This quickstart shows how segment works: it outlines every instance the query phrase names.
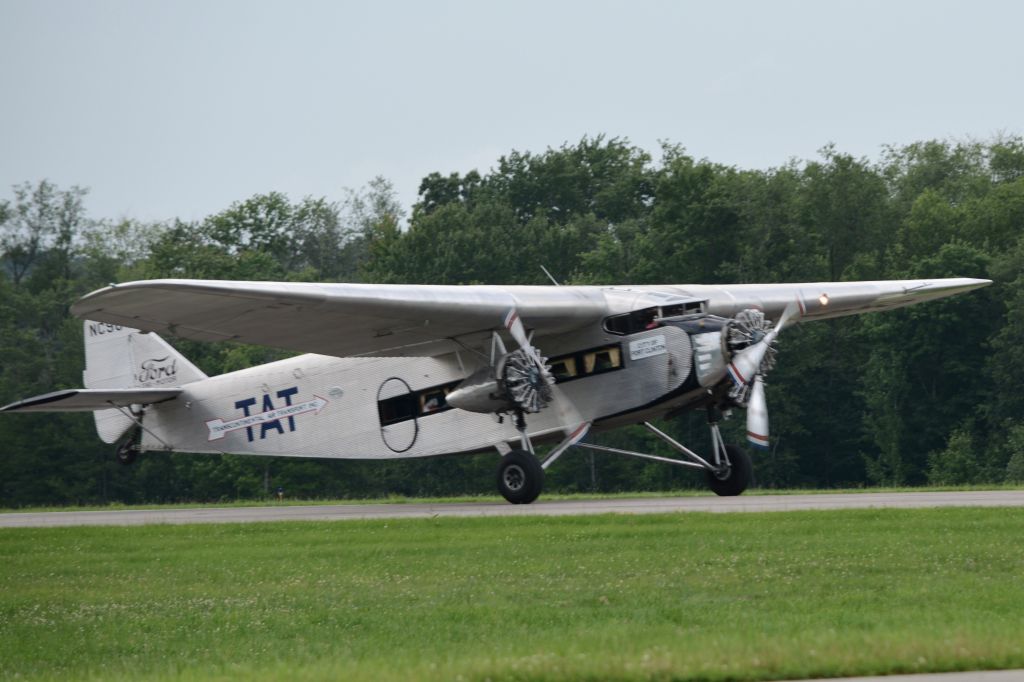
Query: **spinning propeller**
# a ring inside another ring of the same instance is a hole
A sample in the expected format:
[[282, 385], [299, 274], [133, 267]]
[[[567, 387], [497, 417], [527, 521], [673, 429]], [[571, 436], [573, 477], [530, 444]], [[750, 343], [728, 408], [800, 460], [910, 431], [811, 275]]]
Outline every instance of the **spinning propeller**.
[[504, 325], [519, 346], [519, 350], [507, 354], [501, 361], [499, 373], [501, 374], [510, 397], [525, 413], [537, 413], [552, 401], [555, 380], [546, 361], [532, 345], [515, 308], [510, 308], [504, 319]]
[[556, 384], [545, 359], [531, 343], [530, 339], [515, 308], [511, 308], [505, 316], [504, 325], [520, 348], [505, 356], [503, 373], [506, 387], [513, 400], [526, 412], [536, 412], [550, 404], [556, 411], [565, 432], [572, 435], [575, 443], [584, 436], [590, 425], [584, 420], [576, 407]]
[[479, 369], [448, 394], [447, 401], [451, 406], [473, 412], [502, 414], [512, 412], [516, 414], [517, 428], [524, 429], [523, 415], [537, 413], [549, 407], [555, 410], [560, 428], [572, 443], [582, 438], [589, 428], [590, 422], [586, 421], [573, 403], [556, 384], [545, 357], [533, 346], [514, 305], [504, 316], [503, 325], [519, 347], [509, 352], [498, 334], [492, 335], [491, 365]]
[[769, 443], [769, 424], [763, 376], [774, 367], [776, 350], [773, 345], [779, 333], [798, 311], [798, 304], [795, 300], [787, 306], [774, 328], [759, 310], [745, 310], [738, 314], [730, 328], [728, 341], [731, 347], [737, 348], [727, 369], [734, 385], [729, 395], [736, 403], [747, 406], [747, 439], [753, 446], [767, 450]]

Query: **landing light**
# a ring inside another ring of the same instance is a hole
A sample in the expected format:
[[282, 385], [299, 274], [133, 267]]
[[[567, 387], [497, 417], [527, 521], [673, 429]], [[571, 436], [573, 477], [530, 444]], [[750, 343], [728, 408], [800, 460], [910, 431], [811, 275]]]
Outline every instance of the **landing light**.
[[829, 298], [827, 294], [828, 293], [823, 293], [819, 296], [818, 300], [822, 306], [827, 306], [829, 302]]

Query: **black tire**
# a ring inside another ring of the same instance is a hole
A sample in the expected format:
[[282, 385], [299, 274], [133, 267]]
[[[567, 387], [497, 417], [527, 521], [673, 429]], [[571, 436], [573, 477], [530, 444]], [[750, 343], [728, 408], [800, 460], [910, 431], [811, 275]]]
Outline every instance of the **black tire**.
[[117, 460], [123, 465], [129, 465], [134, 462], [139, 452], [139, 448], [141, 437], [141, 431], [138, 429], [133, 429], [120, 443], [117, 448], [116, 453]]
[[748, 454], [738, 446], [732, 445], [725, 445], [726, 454], [731, 466], [724, 474], [720, 475], [713, 472], [707, 472], [708, 483], [711, 490], [720, 496], [736, 496], [742, 494], [748, 487], [752, 480], [752, 463]]
[[536, 500], [543, 488], [544, 471], [540, 463], [535, 456], [523, 450], [513, 450], [502, 457], [498, 468], [497, 483], [500, 494], [509, 502], [513, 504], [528, 504]]

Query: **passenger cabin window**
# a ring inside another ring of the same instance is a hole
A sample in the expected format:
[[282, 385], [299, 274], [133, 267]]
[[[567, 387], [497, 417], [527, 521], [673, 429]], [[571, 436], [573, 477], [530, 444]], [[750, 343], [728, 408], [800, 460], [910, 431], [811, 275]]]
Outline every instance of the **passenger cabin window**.
[[423, 392], [420, 396], [420, 410], [421, 414], [427, 414], [441, 410], [447, 407], [446, 398], [449, 389], [441, 387], [436, 389], [430, 389]]
[[594, 374], [606, 372], [621, 367], [621, 355], [618, 347], [608, 347], [586, 353], [584, 356], [584, 370], [586, 374]]
[[381, 427], [449, 410], [451, 406], [447, 403], [446, 397], [461, 381], [456, 381], [377, 401]]
[[569, 356], [551, 360], [550, 365], [552, 374], [557, 381], [564, 381], [576, 377], [578, 374], [576, 360], [573, 356]]
[[552, 374], [559, 383], [616, 370], [623, 368], [622, 354], [620, 344], [615, 344], [555, 357], [548, 360]]
[[378, 401], [380, 422], [382, 426], [396, 423], [414, 418], [417, 414], [417, 403], [415, 394], [411, 393], [401, 395]]

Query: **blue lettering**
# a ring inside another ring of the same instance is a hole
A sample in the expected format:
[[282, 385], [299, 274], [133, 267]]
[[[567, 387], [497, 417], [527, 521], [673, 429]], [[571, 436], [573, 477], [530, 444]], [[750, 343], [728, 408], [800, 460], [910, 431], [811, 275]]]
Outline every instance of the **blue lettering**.
[[[298, 393], [298, 387], [292, 387], [290, 388], [277, 391], [277, 397], [284, 398], [286, 402], [286, 406], [292, 406], [292, 397]], [[295, 432], [295, 416], [288, 416], [289, 432]]]
[[[254, 417], [253, 422], [257, 421], [264, 415], [276, 409], [270, 394], [264, 394], [262, 398], [262, 412], [254, 415], [252, 409], [257, 405], [257, 398], [253, 397], [235, 402], [235, 408], [242, 410], [245, 417]], [[260, 440], [265, 439], [268, 431], [274, 430], [283, 435], [285, 431], [282, 417], [277, 419], [260, 423]], [[290, 387], [276, 392], [276, 397], [284, 399], [285, 403], [284, 407], [293, 407], [292, 397], [298, 394], [298, 387]], [[288, 432], [294, 432], [296, 428], [295, 415], [287, 415]], [[254, 425], [245, 427], [248, 442], [254, 442]], [[281, 412], [286, 412], [283, 407]]]
[[[256, 398], [250, 398], [248, 399], [235, 402], [235, 409], [242, 409], [245, 416], [250, 416], [250, 408], [256, 404]], [[253, 431], [251, 426], [246, 426], [246, 433], [248, 442], [252, 442], [254, 440]]]
[[[260, 439], [265, 439], [267, 431], [272, 429], [276, 429], [278, 433], [283, 434], [284, 430], [279, 419], [268, 422], [261, 423], [261, 430]], [[269, 395], [264, 394], [262, 406], [264, 413], [275, 409], [273, 404]]]

